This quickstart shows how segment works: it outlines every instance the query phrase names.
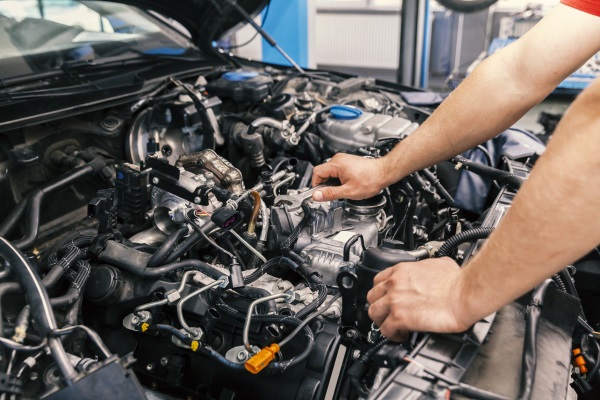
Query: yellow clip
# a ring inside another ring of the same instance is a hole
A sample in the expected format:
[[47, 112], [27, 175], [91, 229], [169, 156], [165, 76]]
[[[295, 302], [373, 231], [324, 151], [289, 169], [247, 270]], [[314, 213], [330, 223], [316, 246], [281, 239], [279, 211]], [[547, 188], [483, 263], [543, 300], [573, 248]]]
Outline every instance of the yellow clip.
[[199, 342], [195, 340], [191, 342], [190, 347], [192, 351], [196, 352], [199, 347]]
[[275, 358], [275, 354], [279, 352], [280, 348], [275, 342], [269, 346], [264, 348], [259, 352], [249, 359], [245, 364], [245, 368], [251, 373], [256, 374], [268, 366], [271, 361]]
[[142, 332], [146, 332], [148, 329], [150, 325], [147, 323], [143, 323], [141, 326], [141, 330]]

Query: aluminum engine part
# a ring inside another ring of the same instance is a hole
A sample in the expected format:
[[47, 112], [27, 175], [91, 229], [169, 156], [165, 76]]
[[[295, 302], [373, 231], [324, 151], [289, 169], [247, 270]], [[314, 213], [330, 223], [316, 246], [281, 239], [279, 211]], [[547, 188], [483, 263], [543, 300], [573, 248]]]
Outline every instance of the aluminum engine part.
[[372, 146], [380, 139], [390, 137], [403, 137], [408, 135], [413, 132], [418, 128], [418, 124], [406, 119], [399, 117], [392, 117], [388, 115], [369, 113], [366, 112], [357, 118], [353, 119], [337, 119], [329, 115], [325, 121], [318, 125], [318, 129], [328, 146], [333, 150], [337, 152], [355, 150], [361, 147], [368, 146]]
[[[311, 219], [307, 226], [301, 231], [293, 249], [309, 258], [311, 268], [323, 276], [324, 282], [328, 285], [337, 286], [336, 278], [343, 267], [351, 268], [359, 260], [362, 253], [362, 246], [359, 241], [351, 247], [349, 261], [344, 263], [343, 256], [344, 245], [356, 234], [360, 234], [363, 238], [366, 247], [376, 246], [379, 233], [383, 230], [386, 218], [384, 214], [385, 198], [381, 197], [377, 197], [361, 202], [336, 201], [321, 203], [308, 202], [311, 213]], [[278, 196], [274, 202], [282, 207], [272, 207], [271, 222], [274, 233], [271, 237], [276, 242], [291, 232], [294, 227], [298, 225], [302, 218], [303, 212], [301, 208], [290, 208], [288, 199], [296, 196], [304, 197], [304, 193], [296, 193], [292, 192], [286, 196]], [[280, 238], [275, 237], [279, 232]]]
[[243, 179], [241, 172], [236, 168], [227, 160], [220, 156], [213, 150], [208, 149], [197, 153], [180, 155], [176, 165], [180, 166], [189, 171], [196, 173], [204, 173], [209, 172], [214, 174], [214, 179], [222, 187], [232, 192], [237, 195], [241, 195], [245, 190]]

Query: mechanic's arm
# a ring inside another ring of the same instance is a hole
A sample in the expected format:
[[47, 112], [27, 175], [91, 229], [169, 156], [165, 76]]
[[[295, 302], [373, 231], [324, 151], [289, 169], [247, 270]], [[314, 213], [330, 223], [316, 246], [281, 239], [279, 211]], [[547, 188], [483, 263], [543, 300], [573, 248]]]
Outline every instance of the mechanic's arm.
[[600, 112], [600, 80], [596, 80], [576, 100], [560, 122], [545, 152], [520, 190], [510, 210], [479, 252], [462, 270], [448, 258], [397, 265], [377, 275], [374, 288], [369, 292], [368, 299], [370, 305], [369, 314], [374, 321], [379, 324], [384, 335], [398, 338], [398, 332], [404, 330], [431, 331], [462, 331], [478, 320], [528, 291], [534, 286], [584, 255], [600, 243]]
[[313, 175], [313, 187], [332, 177], [338, 177], [343, 185], [336, 188], [326, 188], [315, 192], [314, 198], [318, 201], [340, 198], [367, 198], [413, 172], [450, 158], [492, 138], [512, 125], [527, 111], [542, 100], [564, 79], [583, 64], [600, 49], [600, 18], [560, 4], [523, 37], [485, 60], [443, 103], [425, 122], [417, 131], [404, 140], [386, 157], [374, 161], [343, 154], [336, 155], [329, 162], [315, 168]]

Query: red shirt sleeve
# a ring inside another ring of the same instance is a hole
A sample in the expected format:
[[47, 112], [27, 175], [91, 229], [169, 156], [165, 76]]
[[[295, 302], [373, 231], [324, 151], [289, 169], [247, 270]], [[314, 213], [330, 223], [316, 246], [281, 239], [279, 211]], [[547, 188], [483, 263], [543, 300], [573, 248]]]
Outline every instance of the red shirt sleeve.
[[600, 16], [600, 1], [596, 0], [561, 0], [561, 3], [574, 8], [582, 11], [596, 16]]

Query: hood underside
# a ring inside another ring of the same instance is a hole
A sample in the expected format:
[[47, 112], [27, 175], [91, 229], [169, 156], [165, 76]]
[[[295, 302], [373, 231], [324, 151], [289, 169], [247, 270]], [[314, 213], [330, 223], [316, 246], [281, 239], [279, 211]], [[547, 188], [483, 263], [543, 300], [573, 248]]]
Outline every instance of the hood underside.
[[[213, 41], [218, 39], [224, 34], [240, 27], [246, 23], [242, 15], [226, 0], [177, 0], [173, 1], [155, 0], [118, 0], [119, 3], [128, 4], [143, 9], [155, 11], [166, 17], [174, 19], [185, 27], [190, 33], [195, 44], [204, 50], [211, 49]], [[237, 0], [238, 4], [250, 15], [254, 18], [268, 4], [270, 0]]]

